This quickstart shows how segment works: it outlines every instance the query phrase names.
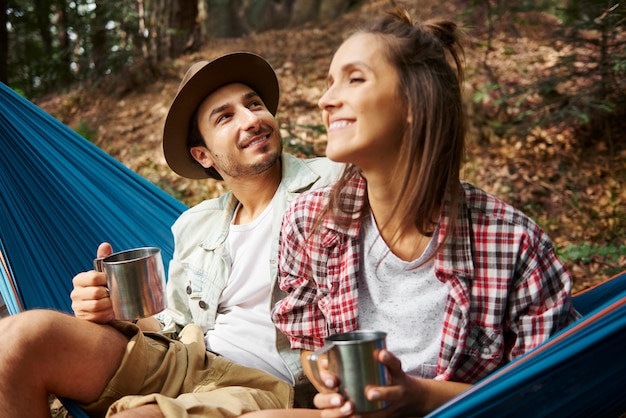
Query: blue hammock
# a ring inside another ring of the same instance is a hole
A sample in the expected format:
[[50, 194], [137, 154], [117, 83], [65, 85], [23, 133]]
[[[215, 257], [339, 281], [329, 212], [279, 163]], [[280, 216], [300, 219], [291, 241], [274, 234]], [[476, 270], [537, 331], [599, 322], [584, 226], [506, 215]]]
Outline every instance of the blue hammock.
[[[170, 227], [186, 206], [140, 176], [4, 85], [0, 82], [0, 138], [2, 150], [0, 154], [0, 292], [10, 314], [29, 309], [46, 308], [71, 312], [70, 294], [73, 276], [82, 271], [89, 270], [98, 245], [102, 241], [109, 241], [115, 250], [144, 246], [161, 247], [166, 269], [173, 252], [173, 240]], [[64, 402], [68, 410], [76, 417], [87, 417], [73, 402]]]
[[626, 271], [599, 286], [574, 296], [574, 305], [584, 318], [561, 331], [544, 344], [501, 369], [430, 414], [428, 418], [467, 417], [517, 417], [521, 418], [538, 417], [618, 417], [626, 412], [626, 397], [623, 392], [626, 387], [626, 361], [623, 356], [626, 345]]
[[24, 309], [51, 308], [70, 312], [69, 292], [72, 288], [71, 278], [78, 272], [90, 269], [98, 243], [105, 241], [111, 242], [115, 251], [140, 246], [156, 246], [162, 249], [165, 262], [171, 258], [174, 243], [169, 228], [186, 206], [144, 179], [43, 111], [0, 83], [0, 137], [2, 150], [0, 156], [0, 250], [4, 257], [2, 272], [2, 296], [11, 315]]
[[[169, 227], [186, 207], [118, 162], [28, 101], [0, 83], [0, 138], [2, 145], [0, 157], [0, 291], [11, 314], [27, 309], [48, 308], [70, 312], [69, 293], [72, 287], [71, 278], [78, 272], [90, 269], [97, 245], [102, 241], [110, 241], [116, 250], [146, 245], [162, 247], [166, 267], [174, 248]], [[490, 376], [434, 412], [428, 417], [487, 416], [537, 417], [542, 416], [617, 416], [626, 410], [626, 398], [622, 393], [626, 383], [626, 363], [622, 355], [626, 340], [626, 272], [600, 286], [575, 297], [575, 306], [585, 317], [563, 331], [542, 346]], [[65, 401], [65, 405], [73, 416], [80, 418], [87, 416], [73, 402]]]

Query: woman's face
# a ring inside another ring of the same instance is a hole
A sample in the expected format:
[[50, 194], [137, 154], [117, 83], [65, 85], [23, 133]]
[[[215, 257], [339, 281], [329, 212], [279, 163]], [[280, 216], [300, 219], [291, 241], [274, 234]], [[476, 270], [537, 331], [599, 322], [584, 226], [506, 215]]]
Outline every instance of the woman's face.
[[385, 51], [386, 45], [376, 34], [360, 33], [349, 38], [337, 49], [330, 66], [327, 81], [327, 90], [317, 103], [322, 110], [322, 117], [328, 133], [328, 143], [325, 154], [332, 160], [354, 164], [365, 171], [396, 164], [402, 135], [407, 124], [407, 112], [399, 93], [399, 80], [396, 70], [387, 59]]

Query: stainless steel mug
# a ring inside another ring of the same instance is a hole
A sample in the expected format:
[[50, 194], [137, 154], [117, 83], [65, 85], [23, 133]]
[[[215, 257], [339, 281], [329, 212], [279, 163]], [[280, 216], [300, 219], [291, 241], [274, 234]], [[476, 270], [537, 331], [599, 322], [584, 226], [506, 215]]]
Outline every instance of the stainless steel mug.
[[389, 376], [386, 367], [376, 360], [376, 355], [378, 351], [386, 347], [386, 333], [380, 331], [361, 330], [331, 335], [325, 339], [327, 345], [307, 357], [315, 379], [321, 381], [317, 362], [318, 358], [324, 354], [328, 356], [328, 366], [330, 371], [338, 376], [340, 380], [339, 392], [354, 404], [354, 412], [362, 413], [380, 410], [386, 407], [387, 403], [383, 401], [368, 401], [365, 395], [365, 388], [370, 385], [379, 386], [385, 386], [389, 384]]
[[103, 258], [94, 259], [94, 266], [97, 271], [105, 271], [107, 279], [107, 284], [116, 318], [124, 320], [133, 320], [151, 316], [164, 310], [167, 306], [165, 290], [165, 273], [160, 249], [153, 247], [144, 247], [118, 252]]

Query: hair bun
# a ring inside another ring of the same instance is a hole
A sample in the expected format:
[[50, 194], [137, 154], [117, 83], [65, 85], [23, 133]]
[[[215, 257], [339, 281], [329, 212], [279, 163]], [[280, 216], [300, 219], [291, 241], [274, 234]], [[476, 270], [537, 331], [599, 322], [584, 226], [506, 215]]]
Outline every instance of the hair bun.
[[447, 20], [429, 20], [423, 23], [423, 28], [425, 31], [430, 33], [438, 39], [448, 48], [455, 47], [459, 42], [459, 34], [457, 30], [457, 23]]

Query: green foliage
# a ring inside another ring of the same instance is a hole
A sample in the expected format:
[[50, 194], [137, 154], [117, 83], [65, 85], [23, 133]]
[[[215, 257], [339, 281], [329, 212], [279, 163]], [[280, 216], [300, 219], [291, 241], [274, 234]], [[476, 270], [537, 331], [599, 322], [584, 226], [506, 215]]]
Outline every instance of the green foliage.
[[626, 255], [626, 245], [618, 247], [616, 246], [600, 246], [586, 242], [578, 244], [570, 244], [559, 252], [560, 257], [569, 261], [582, 261], [589, 262], [595, 257], [607, 258], [617, 262], [619, 256]]
[[96, 81], [108, 74], [116, 73], [133, 62], [133, 57], [137, 55], [140, 42], [139, 35], [136, 2], [131, 0], [110, 0], [96, 3], [96, 0], [78, 0], [67, 2], [65, 10], [58, 9], [60, 3], [49, 0], [23, 0], [10, 3], [7, 12], [8, 24], [9, 54], [7, 59], [9, 84], [14, 88], [23, 90], [28, 97], [36, 97], [52, 91], [57, 91], [77, 81]]
[[75, 132], [84, 138], [93, 143], [97, 136], [97, 131], [92, 128], [85, 120], [81, 119], [75, 129]]
[[495, 90], [499, 89], [499, 85], [492, 83], [488, 83], [479, 87], [474, 94], [473, 99], [473, 103], [480, 103], [487, 98], [491, 97], [491, 93]]
[[582, 262], [584, 263], [599, 262], [606, 266], [605, 273], [607, 276], [611, 276], [623, 270], [623, 266], [618, 265], [620, 258], [626, 257], [626, 245], [607, 245], [603, 246], [594, 244], [587, 242], [576, 244], [569, 244], [564, 248], [560, 249], [558, 252], [559, 257], [566, 263], [573, 263]]

